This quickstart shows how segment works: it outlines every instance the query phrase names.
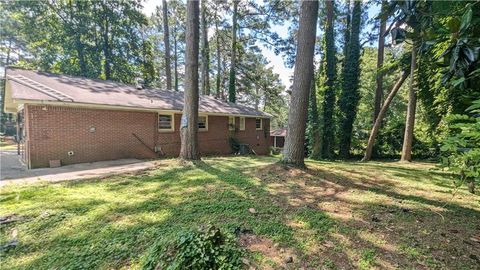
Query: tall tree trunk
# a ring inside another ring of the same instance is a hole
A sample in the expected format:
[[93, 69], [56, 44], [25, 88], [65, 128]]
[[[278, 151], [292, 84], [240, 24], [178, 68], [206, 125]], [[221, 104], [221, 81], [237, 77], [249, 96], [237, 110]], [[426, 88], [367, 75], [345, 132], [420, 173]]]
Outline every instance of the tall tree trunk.
[[81, 76], [88, 77], [88, 73], [86, 64], [84, 50], [84, 46], [82, 42], [80, 40], [80, 36], [76, 36], [75, 39], [76, 48], [79, 60]]
[[387, 0], [382, 0], [380, 19], [379, 36], [378, 40], [377, 61], [377, 70], [376, 83], [375, 100], [374, 109], [373, 122], [374, 124], [378, 116], [380, 110], [383, 97], [383, 73], [378, 71], [382, 68], [384, 60], [384, 53], [385, 37], [384, 37], [386, 29], [386, 16], [384, 13], [387, 7]]
[[165, 55], [165, 64], [166, 80], [166, 84], [167, 90], [172, 90], [171, 66], [170, 61], [170, 40], [169, 36], [168, 15], [168, 9], [167, 2], [166, 0], [162, 0], [163, 18], [164, 37]]
[[[74, 35], [75, 43], [75, 48], [77, 52], [80, 68], [81, 75], [86, 77], [88, 76], [87, 71], [88, 73], [85, 58], [84, 49], [84, 45], [81, 41], [81, 38], [82, 32], [80, 32], [78, 28], [79, 28], [78, 25], [74, 26], [73, 27], [74, 21], [73, 17], [75, 13], [75, 12], [72, 1], [71, 0], [68, 2], [69, 10], [69, 14], [70, 20], [68, 23], [71, 27], [70, 31], [72, 31]], [[78, 5], [82, 2], [80, 2], [76, 4]]]
[[350, 41], [351, 29], [351, 2], [350, 0], [346, 0], [347, 11], [346, 18], [346, 22], [344, 36], [344, 44], [343, 53], [344, 57], [343, 62], [343, 67], [345, 64], [346, 58], [348, 54], [349, 45]]
[[324, 96], [323, 117], [324, 122], [322, 136], [323, 136], [321, 154], [325, 158], [332, 158], [334, 153], [333, 151], [334, 141], [334, 128], [333, 115], [335, 103], [335, 86], [334, 88], [336, 72], [336, 57], [334, 27], [333, 23], [334, 13], [334, 1], [325, 0], [327, 13], [326, 22], [325, 40], [326, 68], [326, 87]]
[[297, 36], [298, 44], [297, 42], [296, 57], [294, 71], [294, 79], [292, 87], [292, 92], [288, 118], [288, 135], [286, 138], [283, 162], [294, 166], [305, 167], [304, 162], [305, 150], [304, 146], [309, 94], [313, 75], [313, 62], [317, 23], [318, 13], [318, 1], [306, 1], [301, 1], [298, 35]]
[[230, 66], [229, 81], [229, 96], [228, 98], [229, 102], [235, 103], [236, 101], [236, 85], [235, 87], [236, 81], [236, 49], [237, 43], [236, 45], [237, 33], [237, 21], [238, 5], [239, 1], [238, 0], [234, 0], [233, 3], [232, 29], [231, 60]]
[[389, 107], [393, 99], [403, 84], [407, 77], [408, 77], [409, 73], [405, 71], [403, 71], [401, 76], [392, 89], [385, 101], [379, 112], [371, 131], [370, 134], [365, 154], [362, 161], [367, 161], [371, 159], [374, 143], [382, 122], [385, 114]]
[[187, 14], [186, 37], [185, 68], [185, 80], [184, 105], [182, 119], [180, 126], [181, 141], [180, 158], [187, 160], [200, 160], [200, 155], [198, 145], [198, 118], [199, 96], [199, 80], [198, 71], [199, 49], [199, 3], [195, 0], [189, 0], [187, 3]]
[[177, 27], [176, 24], [173, 28], [173, 32], [174, 52], [174, 90], [178, 92], [179, 90], [178, 68], [178, 55], [177, 32]]
[[102, 3], [103, 11], [103, 31], [102, 35], [103, 41], [103, 50], [105, 59], [104, 64], [104, 71], [105, 79], [107, 80], [111, 79], [111, 51], [109, 39], [109, 20], [107, 14], [107, 9], [106, 5], [103, 1]]
[[202, 86], [201, 90], [204, 95], [210, 95], [209, 72], [209, 61], [210, 63], [209, 54], [208, 34], [207, 13], [206, 6], [207, 0], [201, 0], [201, 14], [202, 36], [202, 68], [201, 72], [202, 80], [201, 78]]
[[[7, 77], [7, 70], [10, 63], [11, 54], [12, 48], [12, 41], [11, 37], [8, 41], [8, 45], [7, 49], [6, 58], [3, 77], [5, 81]], [[0, 112], [0, 118], [4, 119], [5, 112], [4, 110], [5, 90], [5, 83], [1, 88], [0, 107], [1, 105]]]
[[315, 75], [313, 75], [310, 90], [310, 101], [309, 99], [310, 107], [310, 115], [311, 119], [309, 119], [311, 127], [310, 134], [310, 138], [311, 152], [310, 157], [314, 159], [319, 159], [321, 156], [321, 139], [319, 117], [318, 113], [317, 100], [316, 96], [317, 96], [316, 86]]
[[[267, 94], [264, 94], [264, 98], [263, 111], [266, 111], [267, 105], [269, 105], [269, 101], [268, 96]], [[263, 93], [267, 93], [267, 86], [264, 82], [262, 86], [263, 92]]]
[[354, 6], [352, 14], [351, 31], [348, 52], [342, 74], [343, 75], [342, 84], [342, 92], [339, 103], [342, 117], [341, 122], [341, 128], [339, 150], [340, 157], [344, 158], [348, 158], [350, 150], [353, 127], [353, 124], [356, 116], [359, 99], [359, 91], [358, 93], [360, 70], [359, 64], [360, 50], [360, 43], [359, 39], [361, 19], [361, 1], [354, 1]]
[[260, 97], [260, 93], [259, 88], [257, 84], [255, 84], [255, 110], [259, 111]]
[[215, 12], [216, 12], [215, 26], [216, 36], [216, 56], [217, 64], [216, 85], [216, 94], [217, 98], [224, 98], [223, 96], [223, 92], [221, 89], [221, 78], [222, 74], [221, 57], [219, 29], [218, 23], [217, 12], [218, 6]]
[[414, 83], [414, 79], [416, 67], [417, 49], [414, 42], [411, 54], [412, 54], [410, 75], [409, 96], [407, 108], [407, 112], [405, 128], [404, 139], [402, 149], [401, 161], [406, 161], [410, 162], [412, 160], [411, 155], [412, 149], [413, 135], [415, 118], [416, 106], [416, 93]]

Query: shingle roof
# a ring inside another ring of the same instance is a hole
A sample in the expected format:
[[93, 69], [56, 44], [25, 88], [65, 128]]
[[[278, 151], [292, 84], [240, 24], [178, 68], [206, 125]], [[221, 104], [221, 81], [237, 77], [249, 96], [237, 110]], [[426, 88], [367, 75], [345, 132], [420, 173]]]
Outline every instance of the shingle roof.
[[[7, 68], [7, 79], [11, 86], [11, 98], [15, 99], [39, 101], [58, 101], [66, 103], [77, 103], [97, 105], [104, 105], [151, 109], [160, 110], [172, 110], [179, 111], [183, 110], [183, 103], [184, 93], [157, 89], [138, 89], [134, 86], [111, 81], [55, 74], [16, 68]], [[200, 96], [199, 105], [199, 112], [266, 117], [270, 117], [271, 115], [243, 105], [226, 102], [210, 96]]]

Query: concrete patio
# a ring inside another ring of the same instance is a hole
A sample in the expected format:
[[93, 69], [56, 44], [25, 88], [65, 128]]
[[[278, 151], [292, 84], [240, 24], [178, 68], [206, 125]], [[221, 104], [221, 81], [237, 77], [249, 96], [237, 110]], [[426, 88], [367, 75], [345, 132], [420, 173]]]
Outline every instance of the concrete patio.
[[0, 151], [0, 186], [15, 184], [21, 184], [39, 182], [45, 181], [52, 182], [93, 178], [138, 171], [154, 167], [156, 161], [144, 161], [136, 159], [124, 159], [108, 161], [103, 161], [62, 166], [57, 168], [41, 168], [28, 170], [24, 164], [22, 164], [16, 151]]

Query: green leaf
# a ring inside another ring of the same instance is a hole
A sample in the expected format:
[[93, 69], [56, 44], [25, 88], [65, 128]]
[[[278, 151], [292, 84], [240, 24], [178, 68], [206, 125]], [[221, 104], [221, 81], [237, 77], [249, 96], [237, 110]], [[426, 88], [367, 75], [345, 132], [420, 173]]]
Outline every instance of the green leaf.
[[460, 27], [460, 31], [462, 31], [466, 29], [470, 26], [470, 24], [472, 17], [472, 10], [470, 7], [464, 14], [462, 17], [462, 22]]
[[473, 105], [472, 105], [465, 110], [469, 111], [472, 111], [478, 109], [480, 109], [480, 100], [477, 100], [473, 102]]
[[453, 81], [452, 82], [453, 86], [455, 86], [455, 87], [459, 85], [465, 81], [465, 77], [462, 77]]
[[459, 31], [461, 22], [457, 19], [459, 18], [451, 17], [447, 22], [447, 26], [451, 34], [452, 33], [457, 33]]

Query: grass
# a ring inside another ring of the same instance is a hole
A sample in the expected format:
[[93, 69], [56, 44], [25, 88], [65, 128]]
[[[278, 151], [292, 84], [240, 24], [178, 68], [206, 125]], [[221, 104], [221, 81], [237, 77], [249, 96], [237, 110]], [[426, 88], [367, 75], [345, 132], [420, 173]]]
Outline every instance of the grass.
[[13, 141], [9, 141], [11, 140], [7, 141], [0, 142], [0, 150], [17, 150], [17, 144]]
[[[452, 177], [436, 171], [431, 164], [423, 163], [402, 164], [391, 162], [330, 162], [308, 161], [306, 170], [287, 169], [275, 164], [276, 158], [262, 157], [209, 157], [195, 165], [183, 166], [175, 160], [159, 160], [158, 168], [135, 174], [88, 180], [3, 187], [0, 194], [0, 216], [15, 214], [24, 219], [1, 226], [1, 244], [16, 238], [19, 242], [17, 247], [2, 251], [0, 269], [139, 269], [152, 250], [174, 239], [178, 232], [210, 223], [232, 232], [239, 228], [247, 230], [252, 234], [244, 246], [248, 252], [248, 260], [260, 269], [297, 268], [319, 269], [424, 269], [429, 268], [474, 269], [480, 264], [480, 244], [470, 240], [480, 234], [480, 196], [469, 194], [463, 187], [452, 197]], [[294, 256], [293, 262], [285, 263], [286, 256]]]

